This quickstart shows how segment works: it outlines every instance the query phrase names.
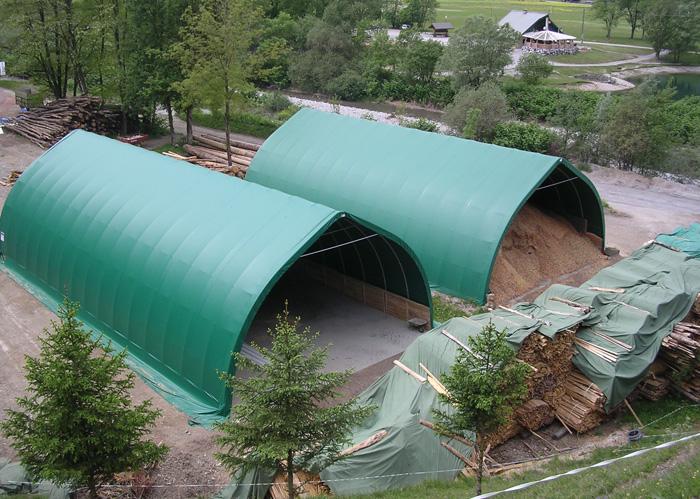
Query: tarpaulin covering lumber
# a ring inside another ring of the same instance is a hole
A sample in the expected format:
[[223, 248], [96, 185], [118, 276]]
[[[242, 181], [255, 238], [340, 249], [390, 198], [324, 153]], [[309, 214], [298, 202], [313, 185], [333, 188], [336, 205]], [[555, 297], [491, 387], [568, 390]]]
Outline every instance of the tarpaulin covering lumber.
[[686, 227], [680, 227], [671, 233], [658, 235], [655, 240], [665, 245], [682, 251], [694, 257], [700, 257], [700, 223], [694, 223]]
[[[129, 351], [129, 365], [168, 400], [202, 424], [227, 414], [232, 396], [219, 377], [219, 372], [233, 372], [231, 352], [240, 350], [252, 320], [270, 289], [300, 256], [340, 245], [338, 251], [318, 253], [325, 265], [335, 264], [354, 277], [378, 282], [381, 287], [429, 307], [430, 295], [422, 270], [402, 243], [331, 208], [84, 131], [74, 131], [37, 159], [22, 175], [6, 199], [0, 219], [2, 267], [53, 310], [65, 296], [80, 303], [80, 317], [89, 328]], [[379, 235], [351, 245], [345, 242], [370, 234]]]
[[67, 499], [71, 496], [70, 489], [59, 487], [48, 481], [33, 481], [22, 465], [18, 462], [10, 462], [8, 459], [0, 458], [0, 496], [15, 496], [24, 498], [37, 496], [46, 499]]
[[[644, 377], [659, 352], [663, 338], [670, 333], [674, 325], [687, 315], [700, 289], [700, 261], [689, 254], [669, 249], [657, 244], [651, 244], [640, 249], [614, 265], [604, 269], [578, 288], [561, 285], [552, 286], [534, 301], [539, 306], [552, 306], [552, 298], [561, 298], [591, 307], [591, 313], [578, 330], [576, 337], [613, 353], [615, 360], [609, 361], [579, 345], [573, 360], [574, 365], [603, 391], [607, 398], [605, 408], [609, 411], [623, 401]], [[604, 337], [612, 338], [632, 348], [614, 344]]]
[[433, 287], [446, 293], [483, 302], [488, 291], [491, 272], [503, 237], [513, 219], [525, 202], [529, 201], [571, 219], [585, 220], [588, 232], [604, 237], [603, 209], [597, 192], [591, 181], [569, 162], [561, 158], [496, 146], [449, 136], [306, 109], [302, 109], [266, 140], [251, 163], [246, 179], [350, 213], [394, 234], [408, 244], [420, 260]]

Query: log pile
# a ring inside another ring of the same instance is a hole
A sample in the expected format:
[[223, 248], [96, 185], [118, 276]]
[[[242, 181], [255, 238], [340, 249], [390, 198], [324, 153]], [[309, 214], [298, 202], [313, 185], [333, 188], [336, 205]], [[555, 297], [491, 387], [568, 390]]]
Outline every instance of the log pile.
[[517, 357], [531, 365], [536, 369], [528, 379], [529, 399], [542, 400], [550, 404], [564, 393], [564, 383], [573, 366], [571, 360], [574, 353], [574, 346], [575, 330], [566, 330], [559, 333], [552, 339], [537, 332], [529, 335], [522, 343]]
[[605, 396], [598, 386], [573, 367], [564, 384], [564, 394], [552, 402], [553, 407], [558, 418], [569, 428], [581, 433], [588, 431], [600, 425], [604, 417]]
[[673, 388], [695, 402], [700, 402], [700, 326], [692, 323], [681, 322], [675, 325], [671, 333], [662, 341], [661, 356], [662, 360], [666, 363], [669, 369]]
[[44, 106], [35, 108], [16, 117], [7, 124], [7, 129], [24, 137], [42, 148], [46, 148], [51, 146], [75, 128], [102, 134], [117, 133], [120, 123], [120, 110], [116, 107], [105, 104], [100, 98], [87, 96], [54, 100]]
[[[322, 483], [319, 475], [310, 473], [303, 470], [298, 470], [294, 472], [293, 480], [295, 491], [299, 497], [318, 496], [326, 496], [330, 495], [330, 490], [326, 485]], [[274, 484], [269, 488], [269, 494], [272, 499], [285, 499], [289, 498], [286, 473], [278, 472], [273, 479]]]
[[516, 420], [520, 425], [529, 430], [537, 430], [554, 422], [554, 413], [550, 405], [542, 400], [532, 398], [515, 411]]
[[8, 187], [14, 185], [14, 184], [19, 178], [22, 173], [22, 171], [18, 170], [13, 170], [2, 180], [0, 180], [0, 185]]
[[231, 140], [231, 156], [232, 164], [229, 168], [225, 142], [223, 138], [208, 134], [193, 135], [195, 145], [185, 144], [184, 149], [190, 156], [185, 156], [170, 152], [162, 153], [170, 157], [188, 162], [230, 175], [244, 178], [252, 160], [260, 146], [255, 144], [235, 140]]

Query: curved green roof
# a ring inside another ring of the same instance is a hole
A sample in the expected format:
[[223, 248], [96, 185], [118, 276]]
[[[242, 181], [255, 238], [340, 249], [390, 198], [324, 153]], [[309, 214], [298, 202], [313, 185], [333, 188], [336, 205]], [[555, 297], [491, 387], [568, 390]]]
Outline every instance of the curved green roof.
[[587, 230], [604, 238], [603, 207], [593, 184], [570, 163], [560, 158], [501, 147], [454, 137], [305, 109], [301, 109], [266, 141], [256, 155], [246, 176], [248, 180], [342, 210], [395, 234], [415, 252], [427, 274], [432, 286], [449, 294], [484, 301], [492, 269], [503, 236], [522, 205], [531, 198], [547, 208], [568, 216], [587, 220]]
[[[81, 304], [81, 317], [88, 326], [129, 350], [131, 366], [167, 398], [200, 421], [226, 413], [231, 398], [216, 371], [233, 371], [231, 352], [239, 350], [257, 310], [277, 279], [306, 251], [316, 251], [355, 239], [359, 225], [337, 210], [90, 133], [74, 131], [35, 161], [23, 174], [7, 198], [0, 220], [6, 269], [53, 309], [64, 294]], [[421, 270], [408, 251], [392, 239], [378, 237], [342, 248], [350, 255], [372, 254], [378, 259], [390, 253], [393, 260], [363, 267], [385, 269], [373, 278], [386, 280], [385, 272], [401, 273], [393, 291], [430, 306], [429, 291]], [[332, 238], [321, 237], [333, 225]]]

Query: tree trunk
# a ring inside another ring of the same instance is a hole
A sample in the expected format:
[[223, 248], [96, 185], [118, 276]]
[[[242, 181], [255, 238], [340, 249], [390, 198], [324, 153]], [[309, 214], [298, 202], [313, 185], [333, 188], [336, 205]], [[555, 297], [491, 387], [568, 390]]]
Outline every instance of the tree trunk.
[[122, 103], [121, 112], [121, 132], [122, 136], [127, 134], [127, 114], [123, 104]]
[[186, 143], [191, 144], [193, 140], [193, 123], [192, 118], [193, 110], [193, 106], [187, 106], [186, 115]]
[[477, 462], [476, 479], [476, 495], [480, 495], [482, 492], [482, 487], [483, 467], [484, 457], [483, 446], [480, 440], [482, 439], [477, 439], [477, 443], [476, 445], [478, 464]]
[[232, 166], [232, 158], [230, 138], [230, 101], [227, 97], [225, 104], [225, 129], [227, 157], [227, 161], [229, 168]]
[[289, 448], [287, 458], [287, 477], [288, 499], [295, 499], [294, 482], [294, 476], [293, 459], [294, 455], [293, 451]]
[[170, 144], [175, 146], [175, 135], [173, 117], [173, 113], [172, 109], [171, 100], [169, 96], [166, 101], [166, 106], [168, 117], [168, 121], [170, 136]]
[[96, 481], [95, 483], [94, 477], [90, 477], [89, 479], [88, 477], [88, 496], [92, 499], [98, 499], [97, 488]]

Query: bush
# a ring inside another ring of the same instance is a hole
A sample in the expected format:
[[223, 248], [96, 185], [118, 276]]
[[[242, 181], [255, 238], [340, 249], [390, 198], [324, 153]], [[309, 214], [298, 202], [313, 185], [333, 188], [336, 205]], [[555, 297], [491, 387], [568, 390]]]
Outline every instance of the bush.
[[361, 99], [366, 94], [367, 83], [360, 73], [352, 69], [348, 69], [328, 83], [325, 90], [328, 94], [343, 100], [353, 101]]
[[528, 85], [521, 82], [514, 82], [503, 86], [503, 90], [505, 94], [510, 108], [514, 112], [518, 119], [525, 120], [531, 119], [544, 120], [551, 117], [557, 112], [559, 99], [561, 98], [563, 91], [559, 89], [544, 86]]
[[661, 171], [689, 177], [694, 178], [700, 178], [700, 147], [694, 146], [680, 146], [670, 150], [667, 155], [660, 169]]
[[286, 109], [290, 107], [291, 103], [287, 97], [283, 94], [279, 92], [272, 92], [263, 94], [260, 100], [263, 108], [267, 111], [271, 113], [277, 113]]
[[668, 108], [672, 139], [676, 142], [682, 144], [700, 145], [700, 96], [693, 96], [674, 101]]
[[429, 132], [438, 132], [438, 128], [435, 123], [425, 118], [422, 117], [415, 120], [401, 120], [401, 126], [408, 128], [411, 128]]
[[465, 87], [456, 95], [454, 101], [446, 110], [445, 120], [448, 125], [458, 131], [466, 138], [489, 142], [493, 139], [495, 128], [497, 124], [510, 119], [510, 114], [505, 96], [498, 86], [488, 82], [477, 89]]
[[508, 122], [499, 124], [495, 127], [495, 135], [493, 144], [529, 151], [541, 153], [548, 153], [555, 138], [553, 133], [535, 124], [514, 122]]
[[545, 57], [539, 54], [533, 53], [529, 53], [522, 56], [519, 61], [517, 67], [517, 72], [521, 75], [521, 79], [527, 84], [534, 85], [545, 79], [551, 75], [553, 71], [553, 68]]
[[416, 102], [424, 104], [432, 104], [438, 106], [445, 106], [451, 102], [455, 94], [450, 82], [446, 79], [442, 78], [433, 80], [431, 83], [409, 83], [399, 78], [394, 78], [382, 82], [375, 94], [370, 94], [374, 97], [390, 100], [397, 100], [409, 102]]

